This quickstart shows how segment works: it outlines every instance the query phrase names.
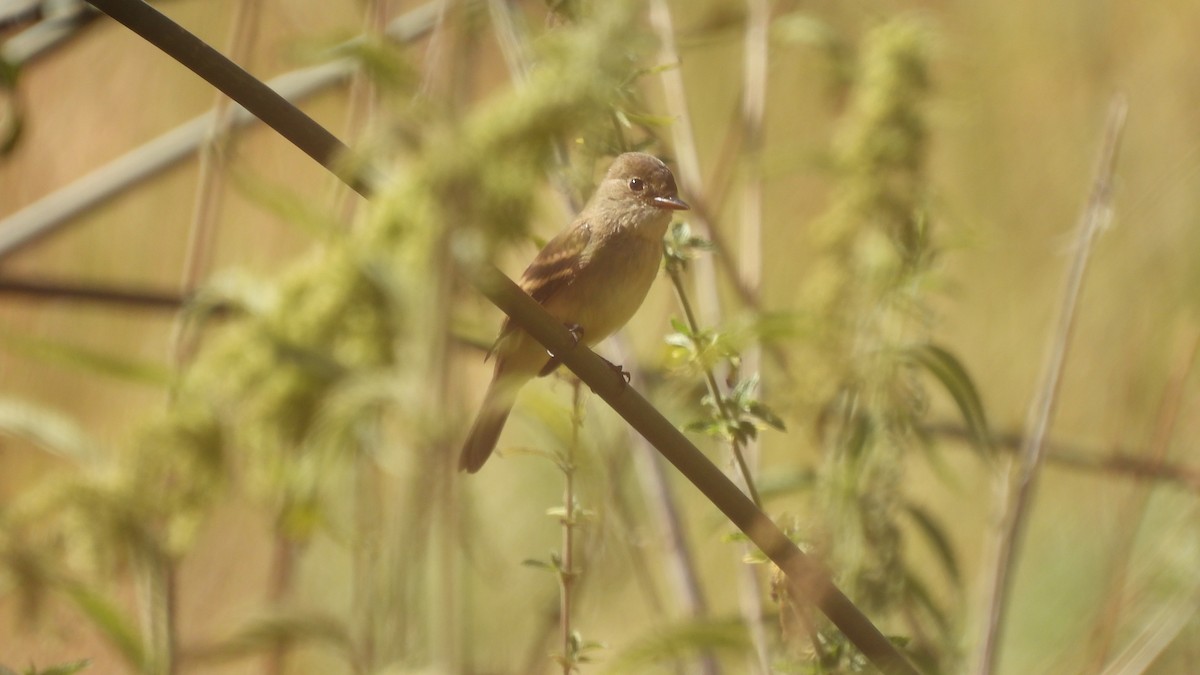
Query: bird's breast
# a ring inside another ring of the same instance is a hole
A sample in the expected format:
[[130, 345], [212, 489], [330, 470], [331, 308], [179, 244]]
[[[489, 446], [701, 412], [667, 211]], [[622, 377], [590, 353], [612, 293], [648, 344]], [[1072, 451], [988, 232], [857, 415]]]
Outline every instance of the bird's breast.
[[572, 284], [546, 301], [546, 310], [565, 324], [575, 324], [583, 328], [583, 339], [589, 345], [596, 344], [623, 326], [640, 307], [658, 271], [662, 254], [661, 239], [644, 237], [632, 232], [624, 232], [612, 236], [594, 248]]

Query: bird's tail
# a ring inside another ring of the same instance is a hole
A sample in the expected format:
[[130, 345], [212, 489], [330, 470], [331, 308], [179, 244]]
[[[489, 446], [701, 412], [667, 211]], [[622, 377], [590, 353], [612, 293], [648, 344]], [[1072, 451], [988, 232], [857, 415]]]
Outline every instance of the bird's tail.
[[459, 470], [475, 474], [492, 454], [513, 406], [517, 387], [513, 387], [511, 382], [504, 381], [508, 378], [496, 378], [489, 386], [482, 405], [463, 445], [459, 461]]

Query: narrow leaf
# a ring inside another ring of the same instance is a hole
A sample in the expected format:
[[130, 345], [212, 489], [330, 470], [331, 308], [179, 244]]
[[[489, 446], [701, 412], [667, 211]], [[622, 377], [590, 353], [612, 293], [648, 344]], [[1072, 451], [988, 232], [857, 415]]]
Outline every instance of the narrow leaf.
[[977, 389], [963, 366], [955, 356], [941, 347], [928, 343], [908, 348], [907, 356], [923, 367], [939, 381], [954, 400], [975, 440], [978, 450], [991, 454], [992, 440], [983, 405]]
[[119, 608], [105, 597], [81, 584], [75, 583], [67, 586], [65, 592], [80, 610], [117, 650], [122, 655], [133, 671], [140, 671], [145, 662], [145, 651], [137, 628]]
[[948, 538], [933, 516], [924, 509], [909, 502], [904, 508], [917, 526], [918, 531], [922, 533], [931, 546], [948, 575], [956, 585], [961, 583], [961, 575], [956, 556]]
[[0, 345], [22, 355], [48, 363], [84, 370], [126, 381], [160, 387], [167, 387], [172, 379], [171, 371], [163, 365], [115, 356], [44, 338], [33, 338], [0, 331]]
[[94, 443], [72, 420], [65, 415], [18, 400], [0, 398], [0, 435], [8, 435], [29, 441], [53, 454], [76, 461], [85, 461], [94, 458], [100, 454]]
[[[90, 659], [85, 659], [79, 661], [57, 665], [44, 669], [38, 669], [31, 667], [26, 670], [26, 675], [73, 675], [87, 668], [90, 664]], [[3, 670], [0, 670], [0, 675], [3, 675]]]
[[354, 643], [344, 624], [336, 618], [322, 614], [288, 614], [257, 619], [246, 625], [233, 637], [216, 645], [195, 652], [192, 656], [196, 661], [226, 661], [266, 652], [280, 645], [294, 644], [323, 645], [342, 655], [349, 664], [354, 661]]
[[658, 664], [705, 652], [715, 654], [722, 652], [732, 656], [745, 653], [751, 645], [744, 625], [738, 620], [700, 620], [674, 624], [650, 632], [613, 656], [603, 673], [643, 673]]

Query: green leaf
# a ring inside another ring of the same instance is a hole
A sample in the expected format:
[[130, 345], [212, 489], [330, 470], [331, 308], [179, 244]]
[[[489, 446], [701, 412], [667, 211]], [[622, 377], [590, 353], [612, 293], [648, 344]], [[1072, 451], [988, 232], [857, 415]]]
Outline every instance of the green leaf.
[[679, 332], [674, 332], [665, 336], [664, 341], [669, 345], [680, 348], [689, 349], [694, 345], [692, 339], [689, 335]]
[[329, 212], [315, 207], [312, 200], [279, 184], [268, 180], [248, 171], [242, 170], [233, 172], [234, 186], [252, 202], [277, 216], [286, 223], [297, 226], [310, 236], [320, 239], [344, 233], [343, 224]]
[[765, 501], [778, 497], [811, 490], [816, 483], [816, 471], [810, 467], [798, 467], [794, 468], [768, 470], [761, 473], [757, 478], [757, 486], [761, 498]]
[[785, 425], [782, 419], [764, 404], [758, 401], [750, 402], [747, 410], [749, 414], [765, 424], [779, 431], [786, 431]]
[[656, 115], [623, 110], [615, 111], [624, 127], [629, 128], [635, 126], [639, 126], [645, 128], [668, 128], [675, 123], [675, 118], [667, 115]]
[[0, 57], [0, 157], [10, 154], [16, 147], [22, 135], [25, 125], [25, 116], [16, 85], [20, 74], [20, 67], [10, 61]]
[[76, 461], [87, 461], [98, 457], [101, 453], [94, 443], [78, 426], [73, 420], [62, 414], [18, 400], [0, 398], [0, 433], [27, 440], [56, 455]]
[[750, 641], [744, 625], [738, 620], [726, 620], [712, 619], [682, 622], [651, 630], [612, 657], [603, 673], [644, 673], [658, 665], [702, 653], [721, 654], [732, 656], [744, 654], [750, 647]]
[[[932, 618], [944, 635], [948, 636], [951, 628], [950, 622], [943, 609], [939, 607], [925, 584], [911, 573], [911, 570], [905, 569], [903, 574], [905, 587], [904, 591], [910, 600], [923, 609]], [[896, 636], [889, 637], [898, 644]]]
[[990, 457], [993, 450], [993, 443], [984, 408], [977, 389], [965, 369], [956, 357], [942, 347], [929, 343], [909, 347], [904, 354], [914, 362], [922, 366], [939, 381], [955, 402], [979, 450]]
[[948, 538], [935, 518], [923, 508], [912, 503], [907, 503], [904, 508], [917, 526], [918, 531], [924, 535], [949, 577], [956, 584], [961, 584], [961, 574], [953, 548]]
[[419, 74], [395, 43], [380, 39], [352, 39], [337, 45], [332, 51], [333, 55], [348, 57], [357, 61], [365, 74], [387, 91], [402, 93], [411, 92], [414, 86], [420, 82]]
[[[85, 669], [90, 665], [90, 659], [84, 659], [79, 661], [54, 666], [44, 669], [38, 669], [32, 666], [24, 671], [24, 675], [72, 675]], [[4, 675], [5, 668], [0, 667], [0, 675]]]
[[20, 354], [48, 363], [84, 370], [126, 381], [160, 387], [167, 387], [173, 381], [170, 369], [160, 364], [128, 359], [86, 349], [65, 343], [42, 338], [34, 338], [0, 331], [0, 345]]
[[63, 589], [81, 611], [121, 654], [134, 671], [139, 671], [145, 662], [145, 651], [138, 631], [134, 623], [110, 600], [99, 593], [79, 583], [70, 583]]
[[268, 652], [282, 645], [302, 644], [328, 647], [342, 656], [348, 664], [353, 664], [355, 657], [355, 645], [344, 623], [335, 617], [319, 613], [292, 613], [267, 616], [249, 622], [231, 638], [210, 647], [194, 650], [193, 659], [198, 662], [217, 662], [230, 661]]
[[781, 15], [773, 21], [771, 27], [771, 37], [785, 44], [794, 44], [810, 46], [824, 46], [836, 40], [836, 33], [829, 24], [807, 13], [799, 11]]

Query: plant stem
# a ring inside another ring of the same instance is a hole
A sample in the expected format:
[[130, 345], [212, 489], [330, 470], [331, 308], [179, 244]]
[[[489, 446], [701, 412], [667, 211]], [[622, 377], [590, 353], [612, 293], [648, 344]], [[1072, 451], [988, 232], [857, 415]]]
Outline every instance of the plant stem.
[[[278, 609], [290, 594], [294, 580], [298, 545], [284, 530], [282, 523], [276, 525], [273, 540], [273, 547], [267, 600], [270, 605]], [[277, 642], [267, 654], [263, 668], [263, 672], [269, 675], [279, 675], [284, 672], [289, 648], [285, 642]]]
[[765, 513], [668, 420], [611, 368], [609, 363], [576, 341], [561, 323], [552, 317], [533, 299], [494, 266], [471, 259], [466, 254], [458, 259], [460, 268], [478, 290], [511, 317], [513, 321], [556, 356], [616, 412], [637, 430], [769, 558], [781, 568], [794, 595], [816, 605], [876, 667], [885, 673], [916, 675], [917, 671], [890, 641], [835, 584], [825, 567], [801, 551]]
[[[1129, 606], [1128, 585], [1137, 536], [1147, 517], [1149, 503], [1156, 485], [1134, 484], [1119, 510], [1117, 534], [1112, 550], [1117, 553], [1108, 574], [1108, 592], [1103, 606], [1099, 611], [1089, 639], [1089, 655], [1080, 673], [1101, 672], [1109, 659], [1122, 614]], [[1193, 332], [1181, 355], [1175, 357], [1174, 374], [1165, 385], [1158, 409], [1157, 422], [1146, 450], [1147, 461], [1160, 464], [1165, 458], [1177, 426], [1188, 379], [1200, 348], [1200, 336]]]
[[175, 590], [176, 578], [173, 561], [162, 551], [142, 551], [137, 553], [138, 563], [136, 578], [139, 609], [146, 657], [142, 667], [144, 673], [151, 675], [172, 675], [175, 671], [175, 658], [177, 650], [177, 639], [175, 622], [177, 597]]
[[[690, 331], [694, 335], [701, 331], [685, 289], [679, 267], [668, 263], [667, 270], [686, 319]], [[739, 441], [732, 439], [730, 445], [732, 454], [751, 500], [760, 508], [762, 503]], [[702, 369], [710, 393], [719, 413], [723, 420], [733, 420], [733, 414], [729, 411], [726, 399], [721, 391], [712, 368], [705, 366]]]
[[[747, 19], [743, 44], [743, 78], [741, 119], [744, 136], [744, 181], [742, 190], [737, 271], [739, 286], [747, 291], [747, 296], [761, 301], [763, 194], [761, 160], [767, 88], [769, 30], [771, 11], [769, 0], [746, 0]], [[763, 617], [764, 611], [759, 574], [760, 566], [742, 564], [739, 571], [740, 585], [739, 601], [751, 636], [758, 668], [764, 674], [771, 673], [771, 660]], [[753, 486], [751, 477], [757, 465], [758, 449], [755, 439], [748, 439], [744, 447], [736, 440], [732, 445], [748, 485]], [[742, 350], [740, 367], [753, 374], [759, 374], [761, 367], [761, 347], [756, 339]], [[751, 547], [744, 543], [745, 554], [753, 553]], [[752, 491], [755, 503], [762, 507], [758, 496]]]
[[[1060, 466], [1087, 472], [1106, 474], [1142, 481], [1156, 481], [1174, 485], [1193, 493], [1200, 493], [1200, 467], [1177, 463], [1144, 458], [1138, 450], [1118, 446], [1102, 449], [1049, 440], [1045, 444], [1045, 460]], [[963, 426], [949, 423], [939, 423], [923, 427], [924, 432], [969, 442], [975, 437], [972, 431]], [[996, 448], [1009, 453], [1018, 451], [1025, 443], [1023, 436], [1017, 431], [993, 433], [992, 438]]]
[[1056, 329], [1052, 336], [1050, 352], [1036, 399], [1030, 409], [1026, 442], [1020, 454], [1017, 482], [1011, 490], [995, 553], [983, 636], [980, 642], [976, 671], [980, 675], [990, 675], [996, 667], [999, 644], [1011, 594], [1012, 579], [1018, 551], [1028, 518], [1029, 509], [1043, 457], [1046, 437], [1057, 406], [1058, 395], [1074, 325], [1076, 310], [1094, 240], [1111, 220], [1112, 180], [1116, 156], [1127, 111], [1125, 98], [1118, 96], [1112, 102], [1102, 148], [1091, 193], [1081, 218], [1075, 243], [1075, 257], [1069, 270]]
[[[215, 118], [215, 112], [211, 111], [182, 124], [67, 185], [0, 219], [0, 261], [18, 250], [58, 231], [71, 223], [75, 218], [190, 157], [204, 142]], [[271, 80], [268, 89], [294, 101], [306, 99], [346, 80], [357, 70], [355, 61], [347, 58], [286, 73]], [[387, 32], [389, 38], [400, 43], [411, 42], [427, 34], [442, 3], [434, 0], [411, 10], [390, 23]], [[132, 23], [136, 33], [149, 29], [144, 21], [139, 21], [117, 0], [103, 0], [92, 4], [106, 12], [118, 10], [123, 21]], [[229, 132], [261, 121], [243, 108], [236, 108], [230, 123]], [[229, 72], [215, 72], [211, 65], [204, 75], [210, 80], [223, 80], [230, 86], [237, 86]], [[197, 51], [177, 59], [194, 71]], [[319, 144], [307, 144], [308, 152], [324, 152]]]
[[572, 589], [575, 576], [573, 551], [574, 547], [574, 529], [576, 521], [575, 495], [574, 490], [575, 456], [580, 440], [580, 432], [583, 421], [583, 399], [581, 381], [575, 378], [573, 388], [572, 437], [566, 448], [566, 456], [562, 468], [564, 479], [564, 514], [561, 521], [562, 527], [562, 545], [560, 579], [561, 583], [560, 608], [561, 634], [563, 654], [562, 665], [564, 675], [569, 675], [575, 668], [575, 650], [572, 645], [571, 611]]

